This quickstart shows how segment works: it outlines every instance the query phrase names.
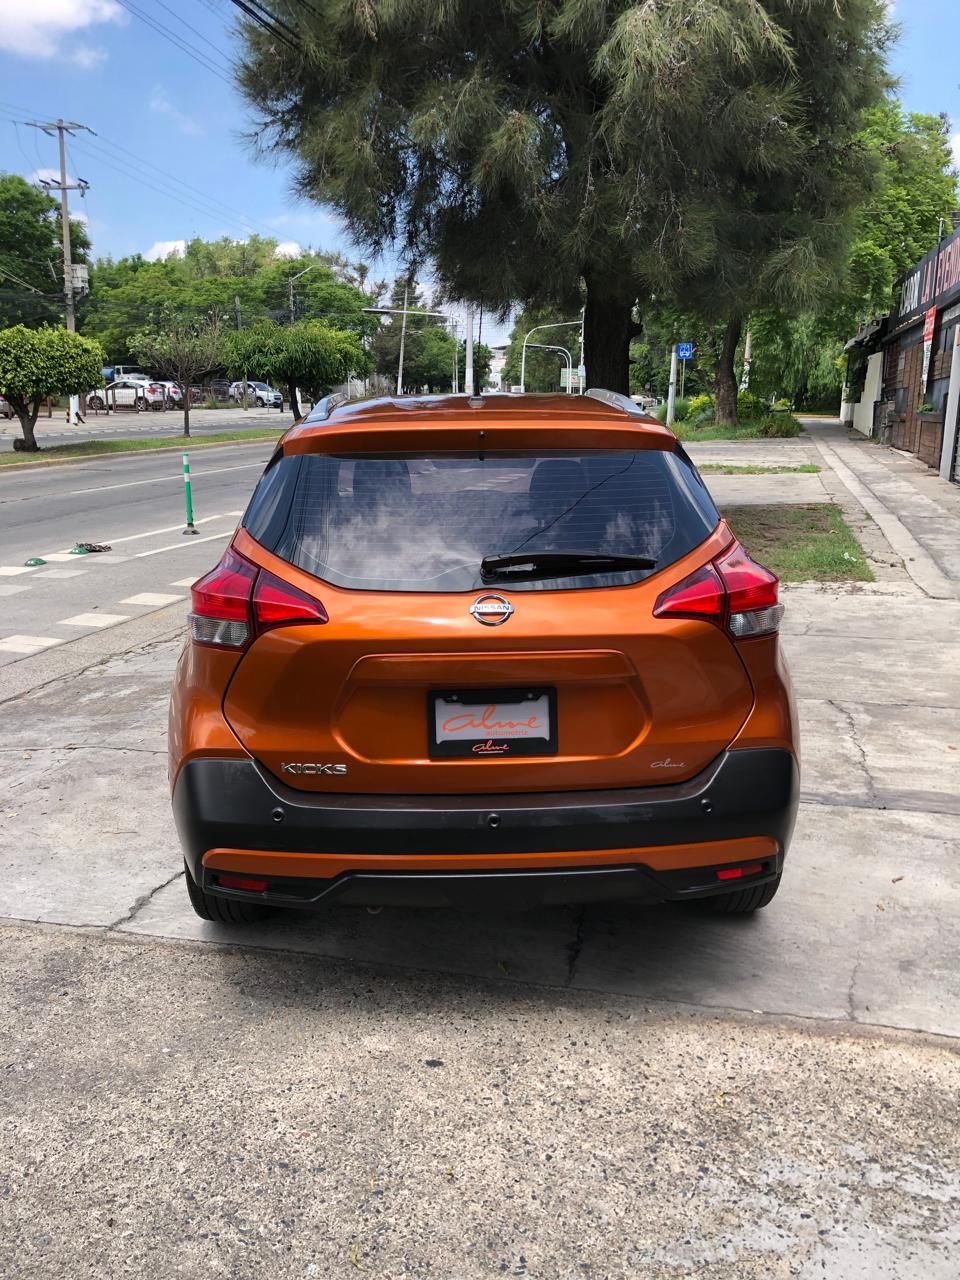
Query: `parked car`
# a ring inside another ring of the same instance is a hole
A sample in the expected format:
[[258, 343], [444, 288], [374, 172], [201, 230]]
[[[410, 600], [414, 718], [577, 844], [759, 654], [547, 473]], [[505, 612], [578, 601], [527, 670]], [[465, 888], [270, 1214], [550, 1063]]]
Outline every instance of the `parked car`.
[[[262, 381], [247, 381], [247, 391], [248, 403], [261, 407], [273, 407], [282, 409], [283, 403], [282, 393]], [[237, 381], [230, 386], [230, 394], [232, 399], [239, 404], [243, 402], [243, 381]]]
[[231, 400], [231, 392], [232, 384], [226, 380], [212, 380], [205, 388], [208, 394], [212, 396], [217, 400], [225, 402]]
[[221, 561], [192, 587], [189, 637], [174, 680], [169, 723], [169, 772], [190, 900], [201, 918], [228, 923], [252, 920], [266, 908], [343, 904], [528, 904], [609, 899], [694, 901], [719, 913], [744, 914], [766, 906], [777, 892], [796, 814], [799, 782], [796, 714], [779, 640], [778, 579], [740, 546], [676, 437], [621, 395], [595, 391], [579, 396], [439, 397], [318, 405], [282, 438]]
[[105, 388], [93, 390], [86, 395], [87, 408], [97, 410], [116, 407], [135, 407], [139, 409], [163, 405], [164, 391], [161, 382], [128, 378], [109, 383]]
[[6, 419], [11, 419], [14, 415], [14, 411], [8, 402], [4, 397], [0, 396], [0, 416]]
[[164, 391], [168, 405], [180, 405], [182, 402], [182, 393], [179, 385], [175, 382], [168, 380], [161, 380], [154, 384]]

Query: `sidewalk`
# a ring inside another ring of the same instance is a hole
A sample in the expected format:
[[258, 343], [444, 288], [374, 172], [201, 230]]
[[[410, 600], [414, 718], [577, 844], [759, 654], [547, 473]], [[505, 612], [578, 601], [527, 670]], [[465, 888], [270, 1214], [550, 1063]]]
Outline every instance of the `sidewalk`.
[[804, 424], [820, 456], [881, 529], [895, 551], [902, 557], [907, 573], [927, 596], [952, 600], [960, 596], [960, 487], [945, 481], [913, 457], [872, 442], [836, 422], [808, 422]]

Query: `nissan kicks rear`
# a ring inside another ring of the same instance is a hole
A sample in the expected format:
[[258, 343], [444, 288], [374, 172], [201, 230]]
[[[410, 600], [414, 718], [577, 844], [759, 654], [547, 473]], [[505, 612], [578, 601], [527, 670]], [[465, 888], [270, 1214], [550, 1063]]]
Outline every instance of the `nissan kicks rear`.
[[170, 778], [191, 903], [204, 919], [238, 924], [273, 906], [418, 904], [506, 906], [610, 900], [691, 900], [723, 913], [747, 913], [769, 904], [779, 885], [798, 800], [797, 728], [790, 684], [779, 648], [778, 580], [738, 543], [674, 435], [620, 395], [598, 391], [579, 396], [384, 399], [337, 406], [325, 401], [279, 442], [221, 563], [193, 586], [188, 639], [176, 673], [170, 713]]

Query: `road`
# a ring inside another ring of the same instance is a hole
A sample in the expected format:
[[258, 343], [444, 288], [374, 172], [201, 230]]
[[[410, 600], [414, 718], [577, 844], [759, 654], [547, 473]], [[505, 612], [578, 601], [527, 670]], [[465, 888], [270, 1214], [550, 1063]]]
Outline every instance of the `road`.
[[[269, 441], [211, 448], [195, 452], [191, 470], [197, 536], [186, 536], [181, 460], [178, 452], [122, 456], [66, 466], [0, 472], [0, 665], [142, 615], [187, 596], [189, 584], [214, 564], [232, 533], [272, 447]], [[69, 553], [77, 542], [108, 544], [112, 551], [79, 556]], [[35, 556], [47, 564], [29, 569], [24, 562]]]
[[[783, 640], [797, 688], [804, 758], [801, 811], [780, 895], [753, 920], [723, 920], [672, 907], [460, 912], [338, 910], [270, 919], [246, 931], [201, 923], [188, 908], [165, 778], [166, 698], [184, 632], [185, 599], [154, 607], [125, 604], [133, 589], [171, 594], [215, 557], [267, 451], [254, 445], [207, 451], [197, 466], [201, 509], [215, 516], [210, 542], [179, 549], [176, 455], [0, 477], [3, 565], [15, 568], [32, 526], [17, 506], [33, 508], [50, 546], [108, 534], [157, 554], [85, 564], [83, 579], [0, 578], [28, 589], [4, 601], [21, 626], [55, 589], [101, 591], [99, 606], [129, 618], [10, 662], [0, 672], [0, 750], [6, 784], [0, 811], [0, 933], [6, 980], [0, 989], [4, 1087], [0, 1092], [0, 1274], [28, 1277], [182, 1276], [460, 1278], [776, 1280], [955, 1280], [960, 1232], [960, 858], [960, 599], [930, 595], [924, 546], [899, 524], [893, 501], [914, 475], [895, 459], [885, 480], [883, 526], [917, 560], [906, 567], [860, 510], [878, 582], [787, 588]], [[856, 523], [857, 503], [825, 464], [824, 474], [775, 477], [790, 501], [836, 496]], [[771, 500], [771, 476], [714, 477], [731, 502]], [[752, 461], [814, 456], [812, 443], [750, 444]], [[935, 491], [939, 514], [960, 540], [960, 515]], [[884, 466], [882, 451], [864, 445], [864, 466]], [[66, 620], [45, 612], [42, 635]], [[105, 509], [114, 523], [87, 527]]]

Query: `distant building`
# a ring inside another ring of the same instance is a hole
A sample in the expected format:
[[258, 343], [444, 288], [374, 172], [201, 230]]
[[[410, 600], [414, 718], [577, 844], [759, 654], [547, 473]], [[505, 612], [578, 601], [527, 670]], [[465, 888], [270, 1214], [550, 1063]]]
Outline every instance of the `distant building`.
[[896, 306], [889, 316], [869, 322], [848, 343], [848, 385], [842, 416], [854, 429], [915, 455], [948, 479], [960, 482], [957, 454], [957, 411], [960, 400], [960, 228], [917, 263], [900, 284]]

